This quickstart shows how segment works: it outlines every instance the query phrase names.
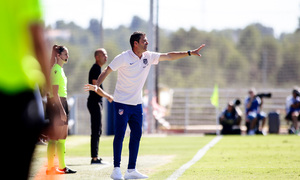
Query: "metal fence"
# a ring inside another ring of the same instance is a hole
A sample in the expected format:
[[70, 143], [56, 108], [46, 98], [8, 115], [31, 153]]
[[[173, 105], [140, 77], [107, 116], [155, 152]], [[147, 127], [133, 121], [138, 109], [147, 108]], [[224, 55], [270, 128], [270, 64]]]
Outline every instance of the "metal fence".
[[[173, 104], [169, 107], [168, 112], [165, 118], [170, 124], [172, 128], [176, 127], [177, 128], [188, 129], [186, 127], [210, 125], [216, 125], [216, 109], [210, 102], [210, 98], [213, 92], [213, 88], [195, 88], [191, 89], [173, 89]], [[72, 110], [75, 117], [75, 134], [90, 134], [90, 116], [86, 106], [88, 94], [78, 94], [73, 96], [75, 100], [74, 106]], [[267, 113], [276, 111], [280, 113], [281, 124], [286, 124], [284, 119], [285, 113], [285, 107], [286, 97], [291, 94], [291, 89], [257, 89], [258, 92], [272, 92], [272, 98], [264, 98], [263, 111]], [[240, 107], [244, 113], [244, 101], [247, 96], [248, 89], [227, 89], [219, 88], [219, 105], [218, 112], [221, 112], [229, 101], [239, 98], [242, 103]], [[106, 134], [107, 108], [106, 102], [105, 101], [103, 112], [103, 134]], [[244, 116], [243, 118], [242, 124], [244, 124]]]

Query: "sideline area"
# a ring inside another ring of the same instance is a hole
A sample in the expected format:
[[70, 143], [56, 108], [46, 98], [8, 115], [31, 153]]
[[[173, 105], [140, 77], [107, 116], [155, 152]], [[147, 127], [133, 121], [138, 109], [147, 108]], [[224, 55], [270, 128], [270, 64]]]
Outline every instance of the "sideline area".
[[222, 139], [222, 136], [217, 136], [206, 145], [198, 151], [196, 155], [193, 157], [194, 158], [182, 166], [171, 175], [167, 180], [175, 180], [181, 176], [187, 169], [201, 159], [211, 147], [212, 147], [218, 142]]
[[[172, 136], [160, 135], [157, 136], [153, 135], [147, 135], [142, 138], [140, 150], [137, 162], [137, 167], [139, 171], [148, 175], [149, 175], [150, 179], [166, 179], [183, 164], [189, 161], [197, 152], [200, 149], [212, 140], [215, 136], [191, 135], [176, 135]], [[103, 165], [90, 165], [90, 136], [69, 136], [67, 140], [66, 159], [66, 164], [76, 170], [77, 170], [77, 174], [61, 175], [54, 175], [50, 177], [45, 174], [47, 162], [46, 155], [47, 146], [41, 145], [37, 146], [33, 161], [29, 180], [48, 179], [63, 179], [67, 180], [98, 179], [110, 179], [110, 175], [113, 169], [113, 151], [112, 147], [113, 143], [113, 136], [105, 136], [101, 137], [100, 142], [99, 153], [101, 157], [107, 164]], [[127, 136], [124, 140], [121, 165], [122, 172], [124, 173], [127, 167], [128, 159], [128, 143], [129, 139]]]
[[[162, 136], [147, 135], [142, 138], [137, 164], [137, 169], [141, 172], [149, 176], [148, 180], [166, 179], [173, 176], [177, 170], [181, 169], [177, 180], [202, 179], [220, 179], [224, 180], [243, 179], [265, 179], [269, 180], [280, 179], [300, 179], [300, 153], [298, 153], [300, 148], [300, 136], [293, 135], [241, 136], [222, 136], [222, 140], [210, 135], [204, 136], [195, 135], [160, 135]], [[75, 175], [57, 175], [50, 177], [45, 174], [47, 161], [46, 156], [47, 146], [37, 146], [33, 161], [29, 179], [31, 180], [46, 179], [62, 179], [66, 180], [99, 179], [109, 180], [113, 167], [112, 148], [113, 140], [113, 136], [102, 136], [100, 142], [100, 155], [107, 164], [101, 165], [90, 165], [90, 136], [70, 136], [67, 140], [66, 161], [67, 165], [78, 171]], [[128, 143], [129, 139], [127, 136], [124, 140], [121, 167], [122, 174], [127, 169], [128, 156]]]

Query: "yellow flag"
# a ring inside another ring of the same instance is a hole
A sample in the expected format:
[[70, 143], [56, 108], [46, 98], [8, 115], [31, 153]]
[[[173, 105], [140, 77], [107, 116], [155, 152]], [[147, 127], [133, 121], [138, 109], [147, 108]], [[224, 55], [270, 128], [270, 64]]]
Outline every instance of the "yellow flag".
[[218, 86], [219, 85], [215, 84], [213, 93], [210, 99], [211, 100], [211, 104], [218, 108], [219, 106], [219, 97]]

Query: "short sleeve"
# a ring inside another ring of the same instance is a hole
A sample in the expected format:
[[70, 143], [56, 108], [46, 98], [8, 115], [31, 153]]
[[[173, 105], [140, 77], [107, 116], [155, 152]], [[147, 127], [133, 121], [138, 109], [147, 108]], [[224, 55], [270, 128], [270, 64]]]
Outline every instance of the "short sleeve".
[[261, 105], [261, 98], [257, 96], [256, 98], [257, 102], [257, 106]]
[[26, 12], [23, 12], [26, 14], [22, 14], [28, 18], [27, 20], [32, 21], [41, 21], [42, 19], [42, 11], [40, 3], [40, 0], [28, 0], [20, 2], [22, 3], [21, 5]]
[[[97, 81], [99, 74], [100, 76], [100, 66], [98, 69], [97, 66], [93, 66], [90, 71], [89, 76], [89, 77], [91, 81], [94, 79], [96, 79]], [[93, 82], [88, 82], [91, 83]]]
[[119, 68], [123, 66], [124, 62], [124, 59], [122, 54], [121, 54], [117, 56], [113, 59], [113, 60], [109, 65], [110, 68], [114, 71], [118, 70]]
[[162, 53], [152, 52], [151, 53], [152, 64], [156, 64], [155, 65], [159, 63], [159, 59], [161, 54]]
[[53, 67], [51, 71], [51, 79], [52, 85], [59, 85], [59, 82], [61, 78], [61, 74], [60, 70], [54, 67]]

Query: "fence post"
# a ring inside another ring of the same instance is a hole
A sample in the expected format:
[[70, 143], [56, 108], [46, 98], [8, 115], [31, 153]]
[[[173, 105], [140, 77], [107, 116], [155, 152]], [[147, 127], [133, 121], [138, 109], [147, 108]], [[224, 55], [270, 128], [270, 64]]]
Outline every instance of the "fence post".
[[189, 92], [186, 90], [185, 96], [186, 94], [185, 99], [185, 121], [184, 128], [184, 132], [187, 133], [187, 127], [189, 124]]
[[219, 108], [217, 107], [215, 107], [216, 113], [216, 135], [220, 135], [219, 124], [220, 124], [219, 121]]

